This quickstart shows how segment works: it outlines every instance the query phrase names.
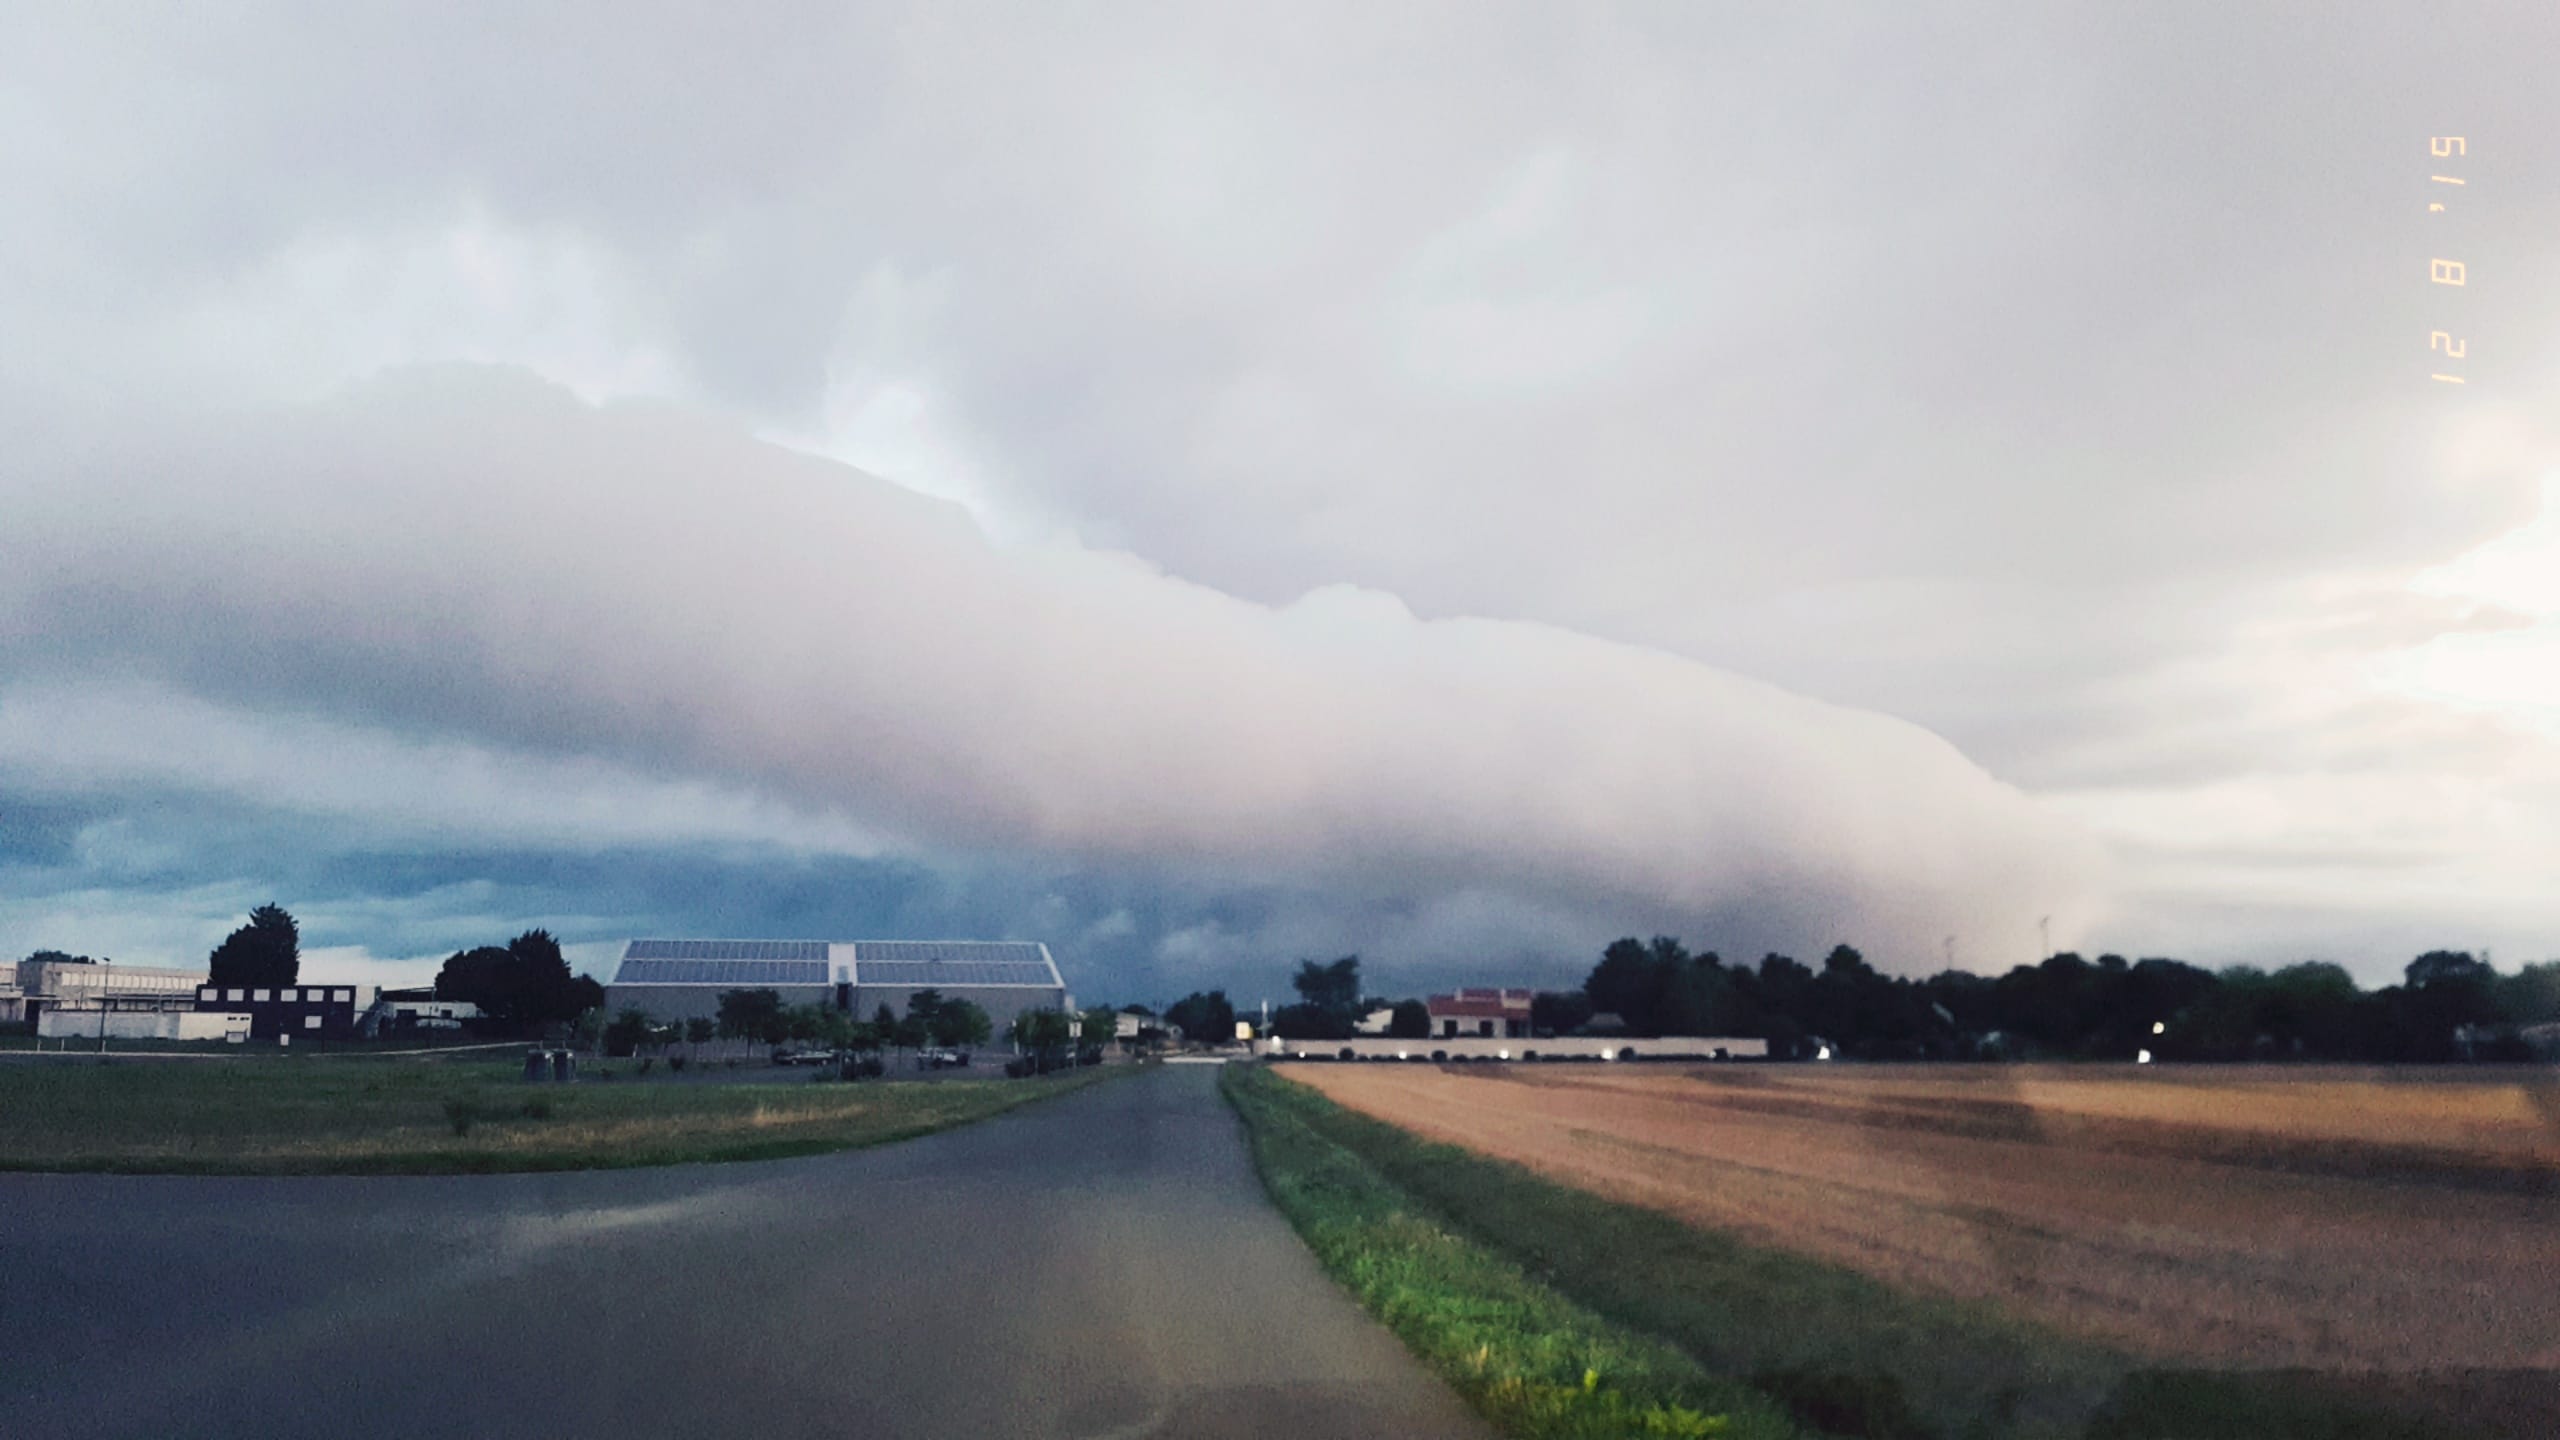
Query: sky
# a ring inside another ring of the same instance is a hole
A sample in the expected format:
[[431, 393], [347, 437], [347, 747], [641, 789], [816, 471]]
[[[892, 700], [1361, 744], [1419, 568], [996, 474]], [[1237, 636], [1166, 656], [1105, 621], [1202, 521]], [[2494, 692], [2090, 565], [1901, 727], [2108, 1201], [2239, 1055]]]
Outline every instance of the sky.
[[1737, 959], [1855, 944], [1887, 971], [1999, 970], [2057, 948], [2267, 965], [2325, 958], [2375, 985], [2440, 945], [2520, 963], [2560, 948], [2560, 100], [2560, 10], [2543, 3], [2092, 7], [1350, 5], [91, 6], [35, 1], [0, 16], [0, 948], [188, 965], [270, 899], [301, 920], [308, 974], [409, 983], [452, 951], [543, 925], [602, 977], [632, 936], [1044, 939], [1084, 999], [1284, 998], [1293, 961], [1359, 953], [1374, 990], [1575, 982], [1615, 936], [1670, 934]]

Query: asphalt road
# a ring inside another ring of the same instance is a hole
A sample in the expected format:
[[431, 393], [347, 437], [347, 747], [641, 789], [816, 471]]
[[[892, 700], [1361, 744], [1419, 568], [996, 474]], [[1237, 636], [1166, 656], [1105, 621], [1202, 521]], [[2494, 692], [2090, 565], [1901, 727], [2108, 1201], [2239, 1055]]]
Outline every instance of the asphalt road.
[[1490, 1432], [1325, 1278], [1265, 1197], [1207, 1066], [1164, 1068], [933, 1137], [842, 1155], [756, 1164], [525, 1176], [319, 1179], [0, 1175], [0, 1433], [57, 1436], [785, 1437], [1480, 1437]]

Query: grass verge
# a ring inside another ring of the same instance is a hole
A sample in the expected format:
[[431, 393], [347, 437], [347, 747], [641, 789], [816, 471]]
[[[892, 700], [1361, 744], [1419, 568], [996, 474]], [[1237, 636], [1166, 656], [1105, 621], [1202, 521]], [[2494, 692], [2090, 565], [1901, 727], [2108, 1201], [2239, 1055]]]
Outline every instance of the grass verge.
[[[1645, 1430], [1546, 1428], [1485, 1397], [1487, 1383], [1466, 1373], [1481, 1346], [1487, 1373], [1517, 1373], [1537, 1393], [1571, 1381], [1574, 1347], [1604, 1343], [1635, 1359], [1633, 1395], [1660, 1380], [1668, 1404], [1725, 1413], [1735, 1435], [1801, 1431], [1888, 1440], [2399, 1440], [2535, 1432], [2482, 1422], [2476, 1409], [2448, 1428], [2464, 1378], [2381, 1394], [2349, 1376], [2149, 1370], [2130, 1357], [2011, 1318], [1991, 1305], [1902, 1292], [1841, 1267], [1765, 1249], [1544, 1179], [1518, 1166], [1429, 1140], [1343, 1108], [1261, 1067], [1234, 1067], [1221, 1080], [1248, 1126], [1271, 1193], [1329, 1269], [1512, 1435], [1646, 1434]], [[1471, 1341], [1465, 1321], [1482, 1311], [1492, 1334]], [[1404, 1257], [1446, 1245], [1437, 1268]], [[1500, 1305], [1488, 1297], [1518, 1293], [1535, 1300]]]
[[755, 1084], [523, 1083], [520, 1062], [438, 1057], [276, 1059], [236, 1061], [0, 1065], [0, 1170], [219, 1174], [477, 1173], [623, 1167], [800, 1156], [897, 1140], [960, 1125], [1104, 1080], [1133, 1067], [1099, 1065], [1037, 1080]]
[[1222, 1072], [1221, 1088], [1247, 1124], [1257, 1166], [1275, 1202], [1326, 1268], [1471, 1404], [1509, 1435], [1524, 1437], [1729, 1437], [1733, 1440], [1784, 1440], [1802, 1433], [1767, 1397], [1746, 1386], [1718, 1381], [1675, 1348], [1615, 1325], [1570, 1301], [1487, 1247], [1452, 1232], [1331, 1133], [1344, 1111], [1256, 1066], [1235, 1065]]

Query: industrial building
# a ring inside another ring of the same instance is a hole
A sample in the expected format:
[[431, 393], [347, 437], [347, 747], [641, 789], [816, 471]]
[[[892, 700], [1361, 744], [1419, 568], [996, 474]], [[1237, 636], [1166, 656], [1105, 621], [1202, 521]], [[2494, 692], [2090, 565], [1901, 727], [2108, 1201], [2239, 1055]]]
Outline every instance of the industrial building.
[[931, 988], [947, 999], [968, 1000], [986, 1011], [999, 1031], [1017, 1014], [1036, 1009], [1072, 1010], [1075, 1004], [1046, 945], [1038, 942], [940, 941], [733, 941], [631, 940], [607, 990], [606, 1009], [638, 1008], [660, 1021], [717, 1016], [719, 995], [728, 990], [770, 989], [787, 1005], [822, 1004], [868, 1018], [884, 1005], [901, 1016], [912, 993]]
[[279, 987], [199, 987], [193, 1008], [202, 1013], [227, 1013], [247, 1016], [250, 1038], [257, 1040], [341, 1040], [356, 1037], [359, 1020], [373, 1007], [378, 987], [368, 985], [306, 986]]
[[476, 1003], [438, 997], [435, 987], [430, 986], [382, 990], [377, 1001], [381, 1014], [378, 1024], [384, 1033], [403, 1035], [424, 1031], [457, 1031], [484, 1017]]
[[0, 967], [15, 982], [0, 989], [0, 1020], [33, 1021], [40, 1036], [99, 1034], [102, 1016], [120, 1017], [106, 1021], [108, 1035], [159, 1035], [161, 1022], [119, 1018], [192, 1012], [196, 989], [207, 979], [207, 970], [166, 968], [98, 962], [29, 959]]

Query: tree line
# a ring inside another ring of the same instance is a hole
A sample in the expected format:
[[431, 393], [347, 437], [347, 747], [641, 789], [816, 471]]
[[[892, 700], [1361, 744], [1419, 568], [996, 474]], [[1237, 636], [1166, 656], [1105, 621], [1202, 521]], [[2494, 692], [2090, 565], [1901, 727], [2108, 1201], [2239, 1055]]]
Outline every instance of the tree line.
[[1853, 946], [1837, 945], [1816, 968], [1774, 952], [1755, 965], [1727, 964], [1712, 951], [1693, 955], [1674, 937], [1612, 942], [1575, 996], [1539, 997], [1551, 1029], [1607, 1012], [1637, 1035], [1723, 1034], [1767, 1037], [1774, 1055], [1803, 1055], [1825, 1044], [1847, 1056], [1884, 1059], [2048, 1057], [2133, 1059], [2144, 1050], [2163, 1060], [2311, 1059], [2378, 1062], [2532, 1058], [2525, 1027], [2560, 1021], [2560, 961], [2528, 966], [2508, 976], [2464, 951], [2430, 951], [2406, 965], [2402, 983], [2366, 992], [2341, 966], [2315, 960], [2270, 971], [2240, 965], [2214, 971], [2172, 959], [2060, 953], [1994, 977], [1953, 968], [1920, 980], [1882, 975]]
[[[2402, 983], [2368, 991], [2332, 962], [2305, 962], [2270, 971], [2243, 965], [2213, 971], [2173, 959], [2059, 953], [1993, 977], [1953, 968], [1923, 979], [1883, 975], [1853, 945], [1836, 945], [1816, 967], [1774, 952], [1754, 964], [1728, 962], [1714, 952], [1691, 953], [1675, 936], [1611, 942], [1578, 989], [1535, 993], [1530, 1020], [1533, 1033], [1762, 1037], [1777, 1058], [1810, 1058], [1824, 1053], [1868, 1059], [2134, 1058], [2146, 1051], [2160, 1060], [2290, 1059], [2377, 1062], [2531, 1059], [2538, 1052], [2529, 1028], [2560, 1022], [2560, 960], [2505, 974], [2464, 951], [2430, 951], [2405, 966]], [[1272, 1029], [1283, 1039], [1347, 1039], [1370, 1016], [1386, 1011], [1385, 1035], [1415, 1039], [1430, 1033], [1426, 1005], [1365, 994], [1357, 955], [1326, 962], [1300, 960], [1291, 983], [1300, 998], [1274, 1013]], [[1234, 1019], [1231, 1008], [1215, 1013], [1215, 1028], [1182, 1028], [1195, 1038], [1224, 1038]], [[1224, 1003], [1223, 992], [1208, 992], [1173, 1008], [1187, 1017]]]
[[[964, 1049], [985, 1044], [997, 1034], [991, 1016], [976, 1003], [928, 989], [911, 993], [903, 1016], [883, 1002], [869, 1020], [820, 1002], [786, 1006], [774, 989], [732, 989], [718, 994], [716, 1015], [662, 1023], [640, 1008], [626, 1006], [600, 1032], [607, 1055], [629, 1056], [643, 1043], [707, 1042], [718, 1037], [778, 1045], [794, 1042], [845, 1051]], [[1006, 1038], [1030, 1052], [1107, 1043], [1116, 1031], [1117, 1013], [1103, 1007], [1073, 1015], [1053, 1010], [1024, 1011], [1005, 1027]]]

